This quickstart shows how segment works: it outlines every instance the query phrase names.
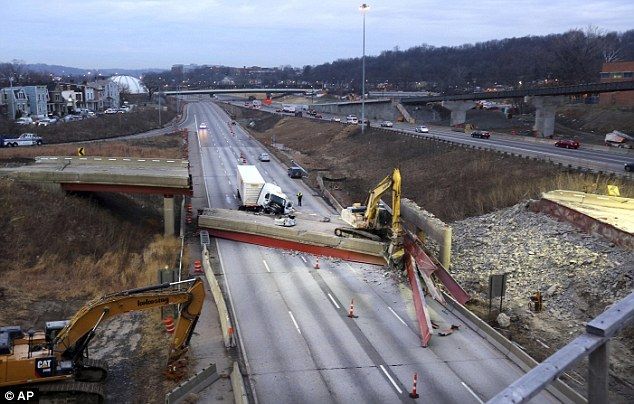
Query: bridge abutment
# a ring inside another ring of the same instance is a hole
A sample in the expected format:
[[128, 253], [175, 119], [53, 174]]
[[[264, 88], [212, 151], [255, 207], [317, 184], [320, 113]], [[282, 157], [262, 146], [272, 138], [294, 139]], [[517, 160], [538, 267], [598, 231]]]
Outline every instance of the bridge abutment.
[[466, 111], [467, 111], [475, 107], [475, 101], [442, 101], [442, 106], [450, 110], [451, 111], [450, 124], [452, 126], [460, 125], [466, 123]]
[[174, 195], [164, 195], [164, 236], [173, 236], [175, 233], [175, 223], [174, 200]]
[[556, 109], [567, 101], [565, 96], [536, 96], [534, 97], [526, 97], [525, 100], [530, 101], [536, 109], [533, 130], [540, 134], [541, 136], [551, 138], [554, 134]]

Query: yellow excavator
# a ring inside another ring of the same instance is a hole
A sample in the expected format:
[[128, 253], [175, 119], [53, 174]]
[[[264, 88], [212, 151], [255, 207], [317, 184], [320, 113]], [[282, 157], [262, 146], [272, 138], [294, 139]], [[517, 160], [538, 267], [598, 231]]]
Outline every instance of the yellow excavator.
[[[389, 239], [390, 243], [387, 253], [388, 262], [395, 264], [399, 263], [404, 253], [403, 242], [403, 232], [400, 215], [401, 199], [401, 176], [399, 168], [395, 168], [391, 175], [386, 176], [381, 182], [370, 191], [365, 205], [357, 203], [342, 210], [341, 217], [351, 228], [340, 227], [335, 229], [335, 234], [340, 237], [349, 236], [369, 239], [377, 241]], [[389, 219], [388, 208], [381, 203], [381, 198], [390, 188], [392, 192], [392, 206], [391, 219]]]
[[[80, 402], [100, 403], [104, 401], [103, 382], [107, 375], [105, 363], [87, 357], [87, 349], [98, 328], [106, 319], [129, 312], [147, 310], [166, 306], [180, 304], [180, 314], [176, 323], [168, 355], [168, 365], [180, 359], [187, 350], [195, 326], [201, 312], [205, 296], [204, 285], [200, 278], [139, 288], [107, 295], [85, 305], [69, 320], [47, 322], [45, 330], [37, 332], [30, 330], [26, 333], [18, 326], [0, 327], [0, 388], [11, 386], [25, 387], [31, 385], [39, 389], [40, 397], [50, 398], [54, 401], [68, 399]], [[188, 289], [177, 290], [177, 285], [188, 283]]]

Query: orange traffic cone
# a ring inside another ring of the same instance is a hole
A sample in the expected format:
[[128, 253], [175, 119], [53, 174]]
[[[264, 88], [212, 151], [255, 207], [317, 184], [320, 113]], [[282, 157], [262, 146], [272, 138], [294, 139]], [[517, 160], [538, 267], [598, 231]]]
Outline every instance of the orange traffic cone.
[[172, 316], [167, 316], [163, 321], [164, 324], [166, 328], [167, 333], [173, 334], [172, 333], [174, 332], [175, 328], [173, 318]]
[[195, 260], [194, 263], [194, 273], [196, 274], [200, 274], [204, 272], [202, 268], [202, 265], [200, 260]]
[[349, 311], [348, 317], [351, 318], [358, 318], [358, 316], [354, 314], [354, 299], [352, 299], [351, 302], [350, 306]]
[[412, 390], [409, 395], [412, 398], [419, 398], [419, 394], [417, 392], [417, 373], [414, 373], [413, 380], [413, 385]]

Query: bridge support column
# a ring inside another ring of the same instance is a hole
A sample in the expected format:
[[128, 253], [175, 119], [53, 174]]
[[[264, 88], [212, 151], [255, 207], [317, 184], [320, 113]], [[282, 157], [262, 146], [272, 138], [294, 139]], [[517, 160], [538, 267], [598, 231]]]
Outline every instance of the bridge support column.
[[533, 129], [543, 137], [551, 138], [554, 134], [556, 109], [565, 103], [567, 97], [561, 96], [536, 96], [534, 97], [527, 97], [528, 99], [536, 109], [535, 118]]
[[442, 101], [442, 106], [450, 110], [451, 111], [450, 124], [452, 126], [460, 125], [466, 123], [466, 111], [475, 107], [475, 101]]
[[174, 203], [174, 199], [173, 195], [164, 195], [164, 236], [171, 236], [175, 234], [175, 220]]

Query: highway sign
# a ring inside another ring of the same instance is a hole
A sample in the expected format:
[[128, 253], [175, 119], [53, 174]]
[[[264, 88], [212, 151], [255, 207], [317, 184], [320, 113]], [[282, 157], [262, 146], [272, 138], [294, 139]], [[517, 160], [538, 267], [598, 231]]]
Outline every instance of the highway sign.
[[82, 147], [81, 147], [77, 149], [77, 155], [80, 156], [85, 156], [85, 149]]

